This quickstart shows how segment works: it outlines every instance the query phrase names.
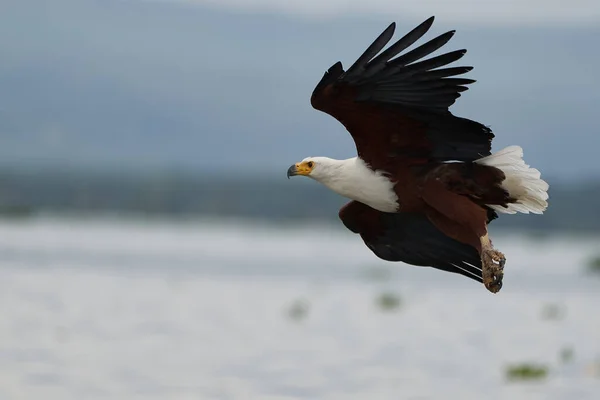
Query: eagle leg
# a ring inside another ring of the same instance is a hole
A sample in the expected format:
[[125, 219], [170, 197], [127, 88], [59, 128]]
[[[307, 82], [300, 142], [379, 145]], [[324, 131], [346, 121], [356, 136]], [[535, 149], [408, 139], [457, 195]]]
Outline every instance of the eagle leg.
[[504, 272], [503, 272], [506, 259], [504, 254], [493, 248], [490, 240], [488, 234], [487, 234], [481, 238], [481, 248], [482, 270], [483, 283], [488, 290], [493, 293], [499, 292], [502, 287], [502, 283]]

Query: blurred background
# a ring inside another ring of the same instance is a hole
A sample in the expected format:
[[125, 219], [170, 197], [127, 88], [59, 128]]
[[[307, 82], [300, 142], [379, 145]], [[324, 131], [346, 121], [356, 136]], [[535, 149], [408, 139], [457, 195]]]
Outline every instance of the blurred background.
[[[593, 399], [600, 388], [600, 173], [597, 107], [600, 103], [600, 3], [594, 0], [461, 2], [369, 0], [179, 0], [0, 0], [0, 399], [482, 399]], [[347, 68], [390, 22], [397, 21], [397, 38], [433, 14], [437, 19], [427, 38], [455, 28], [458, 32], [444, 50], [469, 49], [461, 63], [475, 66], [469, 77], [478, 80], [452, 108], [453, 113], [489, 124], [495, 133], [494, 151], [511, 144], [523, 145], [526, 161], [540, 170], [550, 185], [550, 208], [544, 216], [505, 216], [491, 224], [495, 245], [508, 256], [503, 290], [496, 296], [461, 275], [381, 261], [338, 221], [337, 212], [346, 201], [308, 179], [286, 180], [287, 166], [307, 156], [351, 157], [356, 153], [352, 140], [336, 120], [311, 108], [308, 97], [326, 69], [340, 59]]]

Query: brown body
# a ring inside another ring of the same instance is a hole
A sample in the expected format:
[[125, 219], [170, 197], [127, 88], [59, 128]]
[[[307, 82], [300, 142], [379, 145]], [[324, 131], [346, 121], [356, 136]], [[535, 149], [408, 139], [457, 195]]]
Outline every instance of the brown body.
[[[487, 234], [487, 225], [494, 216], [487, 205], [492, 204], [503, 205], [510, 201], [507, 194], [500, 186], [504, 176], [503, 172], [493, 167], [474, 165], [468, 168], [463, 164], [427, 164], [418, 168], [399, 165], [394, 171], [395, 189], [398, 198], [399, 212], [414, 213], [422, 213], [440, 230], [446, 235], [456, 240], [469, 245], [481, 252], [480, 238]], [[353, 214], [354, 207], [352, 202], [340, 211], [340, 218], [344, 220], [357, 219], [353, 223], [364, 236], [374, 237], [379, 233], [380, 226], [371, 221], [377, 221], [377, 214], [382, 212], [368, 207], [359, 214]], [[414, 169], [420, 169], [422, 173], [415, 173]]]

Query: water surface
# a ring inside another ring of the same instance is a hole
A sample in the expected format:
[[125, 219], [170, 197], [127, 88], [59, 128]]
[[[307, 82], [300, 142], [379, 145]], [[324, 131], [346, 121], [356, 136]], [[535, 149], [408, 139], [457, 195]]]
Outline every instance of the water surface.
[[[495, 245], [506, 253], [508, 261], [504, 287], [499, 295], [489, 294], [482, 286], [462, 276], [377, 260], [357, 237], [340, 227], [275, 227], [246, 223], [207, 221], [188, 223], [102, 219], [37, 218], [29, 220], [0, 222], [0, 399], [295, 399], [595, 399], [600, 388], [600, 290], [600, 278], [584, 274], [586, 259], [600, 251], [598, 237], [551, 237], [544, 239], [518, 235], [496, 237]], [[523, 361], [548, 365], [548, 379], [535, 383], [506, 382], [505, 366]], [[398, 309], [383, 310], [377, 301], [383, 292], [400, 297]], [[566, 347], [575, 351], [572, 362], [560, 362], [559, 352]]]

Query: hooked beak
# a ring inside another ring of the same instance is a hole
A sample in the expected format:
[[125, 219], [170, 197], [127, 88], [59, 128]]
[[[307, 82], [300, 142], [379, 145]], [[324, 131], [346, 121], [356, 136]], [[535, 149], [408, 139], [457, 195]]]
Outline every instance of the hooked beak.
[[313, 169], [314, 163], [311, 161], [307, 162], [303, 161], [304, 162], [300, 162], [293, 165], [288, 169], [287, 174], [288, 180], [291, 176], [295, 176], [299, 175], [304, 176], [309, 176], [311, 173]]
[[291, 176], [293, 176], [297, 175], [297, 165], [293, 164], [295, 165], [290, 166], [288, 170], [287, 171], [287, 176], [288, 180]]

